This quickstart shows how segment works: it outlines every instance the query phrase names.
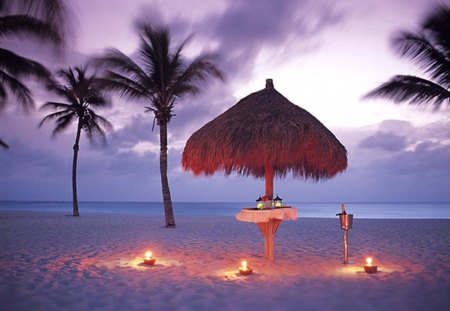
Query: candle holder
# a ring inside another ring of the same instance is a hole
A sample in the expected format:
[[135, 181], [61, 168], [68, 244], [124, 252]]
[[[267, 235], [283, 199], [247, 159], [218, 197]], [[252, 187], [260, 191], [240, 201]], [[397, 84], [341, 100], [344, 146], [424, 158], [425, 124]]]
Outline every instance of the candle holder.
[[371, 274], [376, 273], [377, 271], [377, 265], [373, 265], [373, 261], [371, 257], [368, 257], [366, 260], [367, 264], [363, 266], [366, 273]]
[[248, 262], [244, 260], [244, 262], [243, 260], [240, 268], [239, 266], [239, 273], [243, 275], [248, 275], [252, 274], [253, 270], [252, 268], [248, 267], [247, 263]]
[[275, 199], [273, 200], [274, 202], [274, 206], [277, 207], [282, 207], [282, 199], [277, 195]]
[[152, 253], [151, 251], [147, 251], [145, 254], [145, 256], [143, 262], [146, 265], [154, 265], [156, 260], [155, 258], [152, 258]]
[[263, 207], [262, 199], [261, 196], [260, 197], [259, 196], [257, 200], [256, 198], [256, 206], [258, 209], [262, 209]]

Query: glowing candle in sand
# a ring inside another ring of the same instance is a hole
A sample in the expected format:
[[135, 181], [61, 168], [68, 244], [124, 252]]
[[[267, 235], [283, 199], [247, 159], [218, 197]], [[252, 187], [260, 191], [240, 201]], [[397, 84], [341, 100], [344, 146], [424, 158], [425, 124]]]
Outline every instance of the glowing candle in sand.
[[364, 267], [365, 272], [370, 274], [378, 272], [377, 271], [377, 266], [375, 265], [373, 265], [373, 259], [371, 257], [367, 257], [366, 259], [366, 263], [367, 263]]
[[144, 260], [144, 264], [151, 265], [153, 265], [155, 263], [155, 259], [153, 258], [152, 257], [152, 252], [150, 251], [146, 251], [145, 253]]
[[244, 260], [243, 262], [242, 260], [241, 267], [239, 267], [239, 273], [244, 275], [248, 275], [252, 273], [253, 269], [249, 267], [246, 260]]

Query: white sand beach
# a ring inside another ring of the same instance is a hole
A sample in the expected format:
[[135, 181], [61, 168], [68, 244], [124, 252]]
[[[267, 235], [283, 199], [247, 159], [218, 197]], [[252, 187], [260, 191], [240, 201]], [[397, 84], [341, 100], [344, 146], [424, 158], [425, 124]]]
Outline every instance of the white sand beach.
[[[257, 225], [238, 221], [231, 217], [178, 217], [176, 230], [163, 228], [163, 217], [113, 214], [85, 214], [78, 218], [65, 216], [58, 213], [34, 212], [0, 212], [0, 310], [397, 310], [450, 310], [450, 249], [449, 220], [405, 220], [355, 219], [349, 238], [351, 265], [342, 265], [342, 232], [336, 219], [300, 218], [296, 221], [282, 222], [276, 237], [275, 262], [269, 263], [263, 257], [263, 241]], [[372, 256], [379, 269], [378, 273], [369, 275], [363, 271], [366, 256]], [[240, 276], [237, 269], [244, 258], [254, 270], [254, 275]], [[156, 262], [154, 266], [145, 266], [141, 264], [144, 251], [152, 249]]]

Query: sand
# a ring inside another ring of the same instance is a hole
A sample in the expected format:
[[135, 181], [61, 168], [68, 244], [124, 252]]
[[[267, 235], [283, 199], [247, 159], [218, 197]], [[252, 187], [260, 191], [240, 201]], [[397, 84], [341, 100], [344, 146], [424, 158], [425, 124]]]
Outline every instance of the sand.
[[[353, 264], [343, 265], [342, 234], [337, 219], [300, 218], [296, 221], [282, 222], [277, 234], [275, 260], [272, 264], [263, 258], [263, 240], [256, 224], [239, 222], [232, 217], [177, 218], [177, 229], [163, 229], [163, 218], [152, 216], [101, 214], [85, 214], [78, 218], [65, 216], [58, 213], [32, 212], [0, 212], [0, 310], [332, 310], [449, 310], [450, 304], [450, 220], [406, 220], [354, 219], [354, 228], [349, 232], [350, 258]], [[371, 255], [380, 272], [370, 275], [363, 271], [365, 258]], [[156, 259], [155, 267], [141, 265], [143, 253], [150, 248]], [[244, 258], [254, 270], [254, 275], [240, 276], [237, 269]]]

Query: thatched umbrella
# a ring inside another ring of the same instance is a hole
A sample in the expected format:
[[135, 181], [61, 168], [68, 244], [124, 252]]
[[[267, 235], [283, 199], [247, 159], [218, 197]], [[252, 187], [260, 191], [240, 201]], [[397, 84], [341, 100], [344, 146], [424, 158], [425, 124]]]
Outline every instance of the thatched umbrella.
[[246, 176], [251, 175], [258, 178], [266, 177], [265, 194], [270, 200], [273, 196], [273, 176], [283, 177], [290, 171], [296, 177], [317, 181], [321, 179], [328, 179], [347, 168], [347, 153], [345, 148], [333, 134], [319, 121], [312, 115], [305, 110], [293, 104], [274, 88], [272, 79], [266, 79], [266, 88], [249, 95], [197, 131], [189, 138], [183, 151], [182, 162], [184, 169], [193, 171], [196, 175], [203, 174], [210, 175], [218, 171], [224, 171], [227, 175], [234, 171]]

